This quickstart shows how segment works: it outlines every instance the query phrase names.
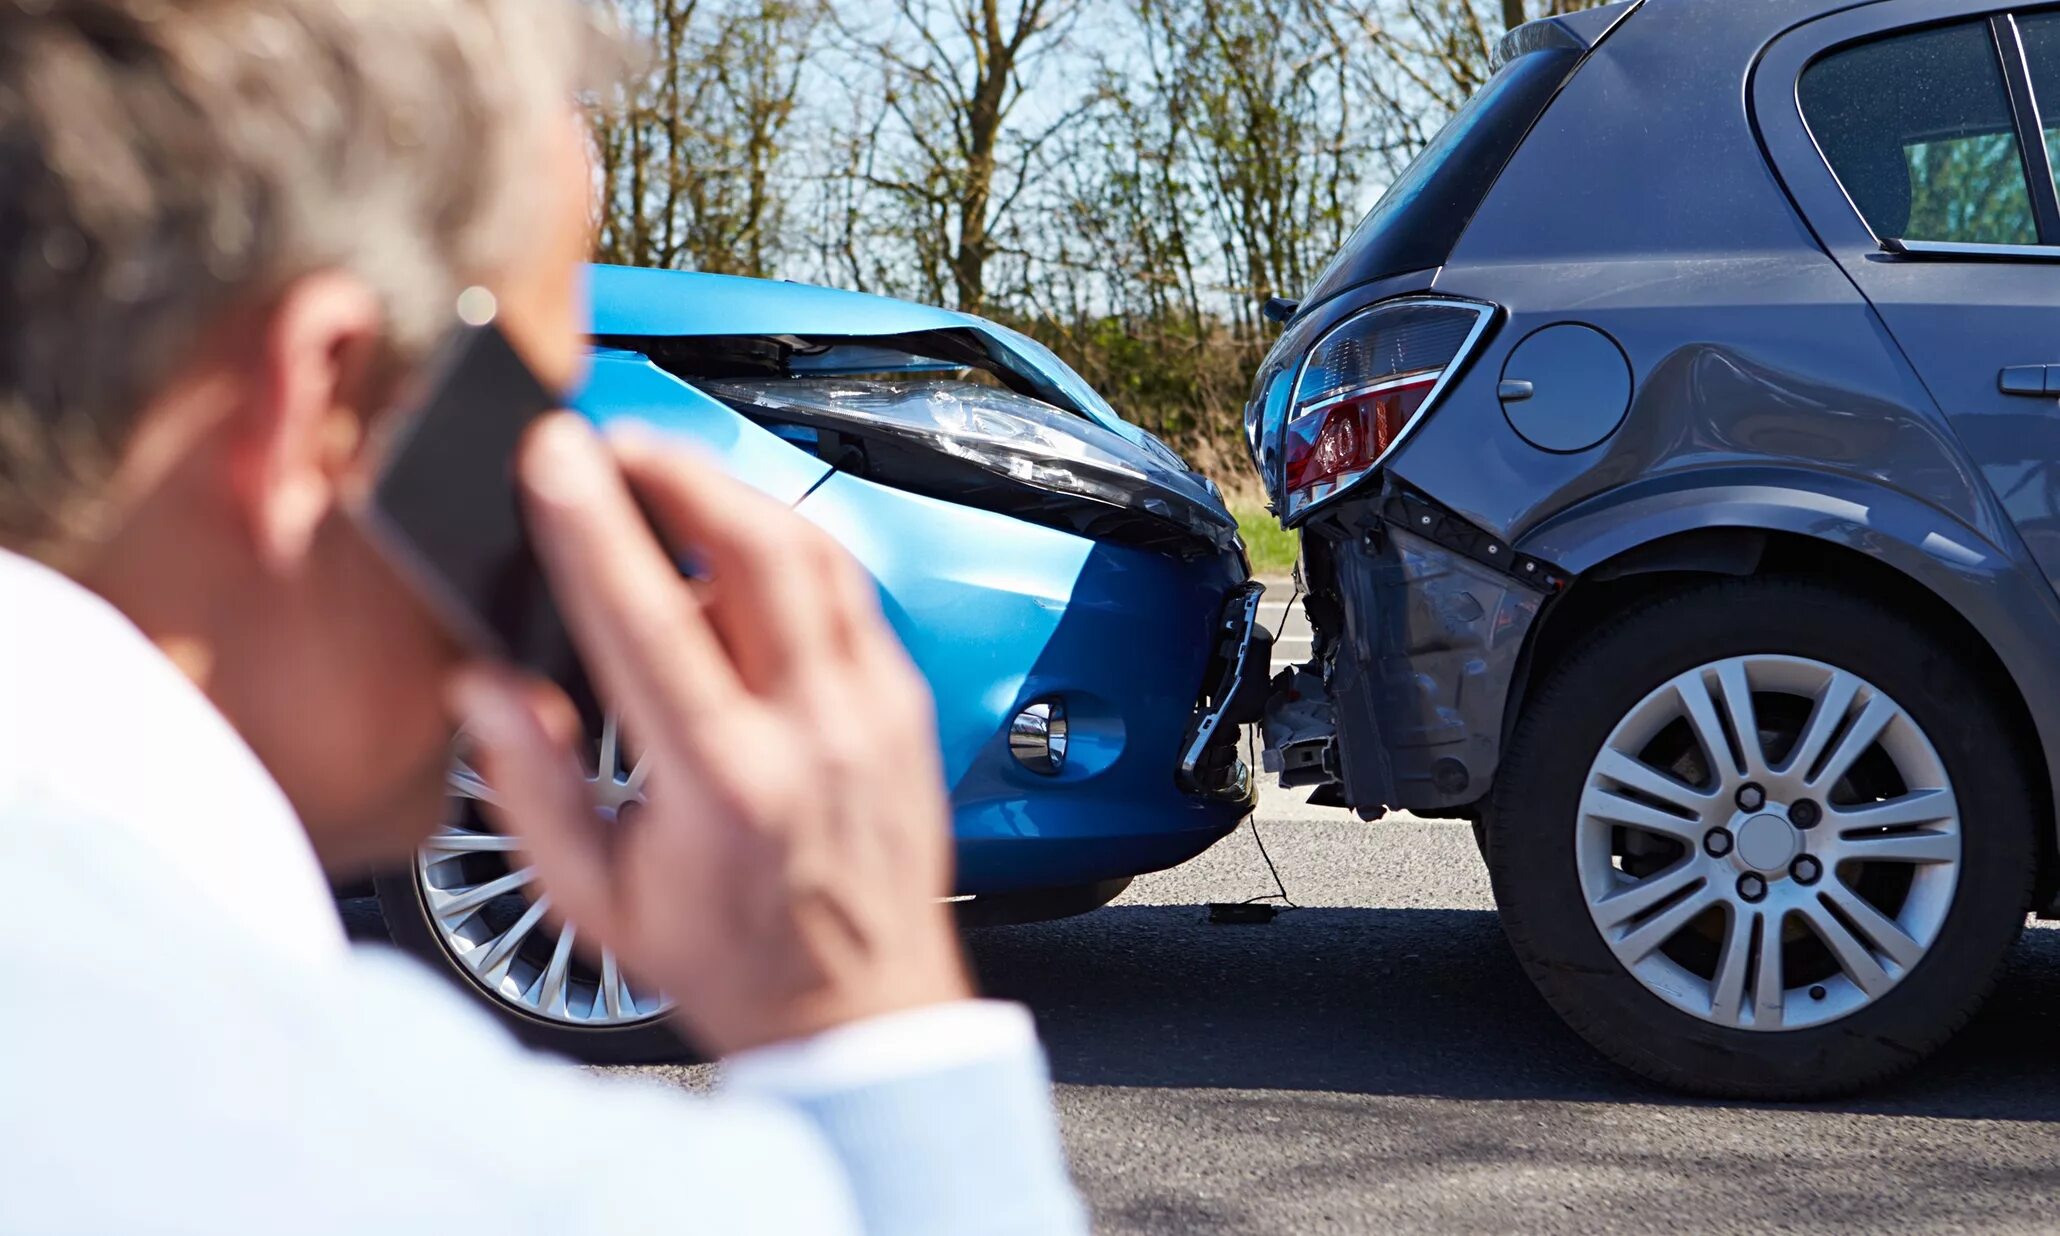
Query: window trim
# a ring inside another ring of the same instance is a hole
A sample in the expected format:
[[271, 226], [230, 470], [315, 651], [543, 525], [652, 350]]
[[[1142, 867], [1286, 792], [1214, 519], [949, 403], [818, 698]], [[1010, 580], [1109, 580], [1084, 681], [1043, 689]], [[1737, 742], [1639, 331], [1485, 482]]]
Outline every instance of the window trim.
[[2060, 245], [2020, 245], [1966, 242], [1947, 242], [1912, 240], [1891, 237], [1881, 239], [1879, 243], [1882, 252], [1895, 257], [1912, 260], [1980, 260], [1985, 261], [2018, 260], [2060, 261]]
[[2001, 58], [2006, 87], [2010, 96], [2042, 246], [2060, 245], [2060, 189], [2056, 181], [2025, 47], [2014, 12], [1993, 15], [1989, 22]]

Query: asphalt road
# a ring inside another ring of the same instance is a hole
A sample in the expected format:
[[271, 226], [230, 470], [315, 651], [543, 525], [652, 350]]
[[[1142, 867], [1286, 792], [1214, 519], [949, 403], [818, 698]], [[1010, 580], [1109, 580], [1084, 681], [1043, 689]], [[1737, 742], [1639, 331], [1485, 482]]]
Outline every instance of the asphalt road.
[[[2048, 1231], [2060, 1228], [2060, 931], [2034, 926], [2018, 947], [1997, 999], [1953, 1046], [1905, 1080], [1858, 1100], [1808, 1107], [1696, 1103], [1655, 1090], [1612, 1068], [1560, 1024], [1528, 985], [1502, 940], [1468, 828], [1396, 817], [1370, 824], [1269, 790], [1255, 818], [1297, 908], [1262, 926], [1210, 926], [1204, 906], [1273, 891], [1250, 830], [1241, 830], [1186, 867], [1140, 879], [1116, 905], [1069, 921], [973, 932], [972, 955], [987, 990], [1031, 1005], [1049, 1045], [1072, 1163], [1104, 1233], [1297, 1232]], [[703, 1070], [643, 1070], [687, 1085], [706, 1081]]]
[[[1908, 1079], [1859, 1100], [1809, 1107], [1692, 1103], [1655, 1090], [1612, 1068], [1559, 1023], [1521, 974], [1500, 936], [1468, 828], [1396, 817], [1370, 824], [1272, 792], [1262, 802], [1258, 827], [1298, 907], [1265, 926], [1210, 926], [1203, 906], [1273, 890], [1248, 829], [1183, 868], [1140, 879], [1117, 904], [1070, 921], [972, 932], [972, 953], [986, 989], [1033, 1007], [1050, 1050], [1072, 1163], [1103, 1233], [1837, 1231], [2060, 1231], [2060, 969], [2060, 931], [2029, 929], [1996, 999], [1959, 1040]], [[646, 1070], [685, 1082], [699, 1070]]]
[[1202, 905], [1269, 892], [1272, 883], [1246, 830], [1186, 867], [1139, 881], [1119, 904], [1073, 921], [977, 932], [973, 953], [989, 990], [1027, 1001], [1037, 1012], [1051, 1051], [1074, 1167], [1106, 1232], [1649, 1231], [2056, 1230], [2060, 1217], [2060, 1079], [2060, 932], [2028, 931], [1999, 997], [1957, 1043], [1911, 1078], [1861, 1100], [1810, 1108], [1693, 1103], [1654, 1090], [1613, 1069], [1560, 1024], [1525, 981], [1501, 938], [1468, 828], [1396, 817], [1370, 825], [1270, 794], [1258, 824], [1291, 894], [1300, 905], [1266, 926], [1209, 926]]

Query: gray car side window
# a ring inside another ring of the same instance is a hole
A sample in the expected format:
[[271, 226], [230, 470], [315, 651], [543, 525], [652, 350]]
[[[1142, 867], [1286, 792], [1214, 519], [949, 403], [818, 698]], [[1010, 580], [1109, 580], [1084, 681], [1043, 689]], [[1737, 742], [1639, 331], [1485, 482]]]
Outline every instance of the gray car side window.
[[2038, 229], [2002, 65], [1987, 22], [1976, 21], [1903, 33], [1835, 51], [1812, 64], [1802, 75], [1797, 91], [1804, 118], [1840, 183], [1877, 237], [1919, 241], [2019, 245], [2038, 244]]
[[2019, 18], [2019, 27], [2026, 54], [2035, 97], [2039, 107], [2044, 138], [2054, 167], [2060, 170], [2060, 10]]

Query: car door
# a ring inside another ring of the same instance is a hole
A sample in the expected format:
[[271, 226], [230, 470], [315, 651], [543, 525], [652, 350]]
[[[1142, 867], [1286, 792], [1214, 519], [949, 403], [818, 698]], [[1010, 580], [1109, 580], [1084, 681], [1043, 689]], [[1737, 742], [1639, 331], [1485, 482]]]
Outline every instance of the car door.
[[2055, 191], [2054, 158], [2060, 151], [2060, 8], [2009, 10], [1963, 0], [1885, 0], [1811, 23], [1777, 41], [1760, 63], [1753, 86], [1756, 115], [1776, 167], [1820, 240], [1864, 293], [1949, 419], [2050, 581], [2060, 583], [2060, 191]]

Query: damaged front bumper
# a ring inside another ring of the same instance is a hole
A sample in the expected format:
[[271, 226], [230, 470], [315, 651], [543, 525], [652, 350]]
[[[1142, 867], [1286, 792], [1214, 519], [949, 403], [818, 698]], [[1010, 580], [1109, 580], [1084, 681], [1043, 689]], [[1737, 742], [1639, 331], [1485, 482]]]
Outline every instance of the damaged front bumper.
[[1265, 585], [1251, 580], [1233, 591], [1224, 606], [1215, 628], [1217, 640], [1204, 688], [1184, 738], [1176, 782], [1184, 793], [1225, 801], [1248, 803], [1256, 800], [1256, 785], [1239, 749], [1240, 726], [1260, 721], [1266, 704], [1273, 638], [1259, 620], [1259, 607]]
[[1314, 801], [1353, 807], [1368, 818], [1390, 808], [1434, 814], [1459, 812], [1483, 798], [1499, 766], [1505, 708], [1524, 643], [1543, 601], [1559, 583], [1554, 573], [1419, 497], [1394, 491], [1322, 516], [1305, 527], [1305, 578], [1311, 587], [1309, 610], [1316, 635], [1314, 660], [1277, 676], [1265, 711], [1267, 765], [1287, 785], [1315, 785]]
[[[1184, 862], [1230, 832], [1249, 810], [1250, 778], [1224, 748], [1266, 675], [1263, 657], [1225, 658], [1224, 603], [1251, 575], [1233, 519], [1214, 486], [1148, 433], [1123, 421], [1086, 383], [1035, 342], [970, 316], [837, 290], [702, 274], [593, 267], [594, 353], [581, 407], [597, 421], [629, 420], [697, 439], [733, 472], [829, 532], [877, 581], [882, 610], [931, 688], [944, 776], [951, 789], [957, 891], [978, 896], [1086, 888]], [[1065, 716], [1065, 748], [1057, 759], [1029, 759], [1010, 741], [1020, 716]], [[1197, 716], [1221, 716], [1187, 770]]]

